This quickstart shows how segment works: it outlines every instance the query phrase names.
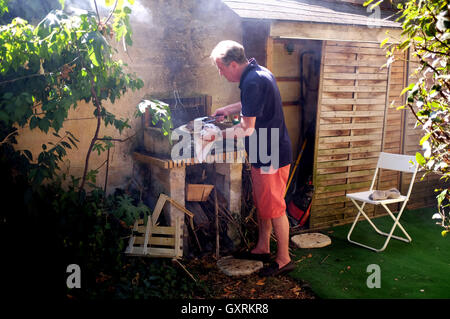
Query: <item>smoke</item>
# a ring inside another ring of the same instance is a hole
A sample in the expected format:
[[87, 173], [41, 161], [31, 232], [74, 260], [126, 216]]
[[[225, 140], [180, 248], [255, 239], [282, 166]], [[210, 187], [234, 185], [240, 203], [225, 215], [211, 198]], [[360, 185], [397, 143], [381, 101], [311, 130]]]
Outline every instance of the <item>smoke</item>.
[[[111, 6], [107, 7], [104, 0], [65, 0], [65, 7], [64, 11], [71, 14], [81, 14], [87, 11], [96, 11], [96, 5], [98, 10], [100, 17], [105, 18], [110, 15], [111, 10], [115, 7]], [[149, 9], [142, 5], [141, 1], [136, 0], [132, 5], [124, 1], [124, 5], [129, 7], [132, 12], [130, 16], [131, 20], [139, 23], [143, 23], [152, 24], [152, 15]]]
[[146, 7], [139, 1], [135, 1], [131, 8], [132, 9], [131, 18], [137, 22], [142, 23], [152, 24], [152, 15], [150, 10]]

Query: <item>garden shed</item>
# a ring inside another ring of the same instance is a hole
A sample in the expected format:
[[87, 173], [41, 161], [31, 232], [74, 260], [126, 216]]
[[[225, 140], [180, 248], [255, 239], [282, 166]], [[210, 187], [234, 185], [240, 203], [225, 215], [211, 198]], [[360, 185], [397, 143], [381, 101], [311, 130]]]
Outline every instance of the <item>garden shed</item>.
[[[304, 140], [308, 139], [299, 170], [310, 172], [315, 189], [310, 216], [310, 229], [319, 229], [352, 222], [357, 211], [345, 194], [368, 189], [371, 181], [380, 151], [413, 155], [420, 150], [419, 141], [422, 134], [420, 129], [414, 129], [415, 120], [409, 110], [397, 110], [396, 106], [403, 105], [405, 97], [400, 95], [403, 88], [407, 86], [415, 66], [406, 59], [408, 52], [404, 52], [405, 59], [398, 59], [388, 67], [382, 67], [387, 61], [384, 49], [379, 44], [387, 37], [392, 41], [400, 41], [401, 25], [395, 21], [395, 13], [387, 5], [372, 11], [362, 6], [363, 1], [298, 1], [224, 0], [225, 4], [242, 20], [243, 42], [249, 56], [256, 58], [259, 63], [268, 67], [275, 75], [281, 92], [286, 121], [294, 150], [294, 161]], [[437, 176], [428, 176], [421, 180], [419, 172], [408, 208], [416, 208], [436, 205], [434, 190], [439, 180]], [[409, 176], [395, 172], [383, 171], [375, 186], [376, 189], [388, 189], [394, 187], [404, 192]], [[369, 215], [381, 215], [385, 213], [372, 207]], [[306, 136], [309, 128], [313, 133]]]

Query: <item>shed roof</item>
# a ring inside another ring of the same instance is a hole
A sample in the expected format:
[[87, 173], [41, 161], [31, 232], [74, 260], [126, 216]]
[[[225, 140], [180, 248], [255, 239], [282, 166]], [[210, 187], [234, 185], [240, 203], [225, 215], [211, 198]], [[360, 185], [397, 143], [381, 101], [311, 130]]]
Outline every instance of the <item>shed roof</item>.
[[[395, 12], [377, 8], [370, 13], [368, 8], [358, 5], [341, 2], [329, 2], [321, 0], [221, 0], [241, 18], [254, 19], [281, 20], [287, 21], [308, 22], [353, 25], [362, 25], [372, 27], [383, 27], [398, 28], [402, 26], [391, 17]], [[379, 14], [377, 18], [377, 11]]]

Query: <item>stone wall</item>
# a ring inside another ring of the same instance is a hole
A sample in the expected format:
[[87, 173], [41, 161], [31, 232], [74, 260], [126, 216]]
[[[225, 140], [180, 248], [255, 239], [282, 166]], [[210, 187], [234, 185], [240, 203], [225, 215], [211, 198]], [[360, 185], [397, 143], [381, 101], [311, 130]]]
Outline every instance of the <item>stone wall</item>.
[[[142, 121], [134, 118], [135, 108], [145, 94], [157, 97], [173, 97], [174, 89], [178, 90], [180, 96], [192, 96], [198, 94], [207, 94], [213, 96], [213, 109], [239, 100], [239, 85], [230, 83], [221, 78], [209, 59], [209, 55], [215, 44], [224, 39], [230, 39], [242, 42], [241, 20], [219, 0], [139, 0], [132, 7], [133, 13], [131, 19], [133, 30], [133, 46], [128, 48], [128, 53], [119, 47], [119, 56], [128, 66], [128, 71], [137, 74], [144, 82], [144, 88], [135, 92], [129, 92], [112, 105], [104, 105], [120, 118], [129, 118], [132, 128], [123, 131], [121, 135], [110, 126], [101, 128], [100, 136], [106, 135], [122, 139], [136, 135], [125, 143], [115, 142], [115, 146], [111, 151], [111, 159], [108, 178], [108, 190], [113, 191], [115, 187], [124, 187], [132, 175], [139, 179], [139, 173], [133, 173], [132, 151], [141, 143], [140, 129]], [[79, 140], [78, 149], [70, 150], [62, 167], [63, 171], [79, 177], [83, 172], [86, 153], [90, 142], [95, 131], [96, 121], [93, 115], [93, 106], [80, 102], [75, 111], [71, 110], [67, 121], [60, 132], [71, 131]], [[30, 131], [25, 128], [20, 133], [18, 148], [32, 150], [35, 159], [41, 150], [41, 144], [54, 140], [50, 131], [47, 136], [34, 130]], [[106, 166], [101, 164], [106, 160], [106, 152], [99, 155], [92, 152], [89, 169], [100, 168], [96, 183], [103, 187]]]

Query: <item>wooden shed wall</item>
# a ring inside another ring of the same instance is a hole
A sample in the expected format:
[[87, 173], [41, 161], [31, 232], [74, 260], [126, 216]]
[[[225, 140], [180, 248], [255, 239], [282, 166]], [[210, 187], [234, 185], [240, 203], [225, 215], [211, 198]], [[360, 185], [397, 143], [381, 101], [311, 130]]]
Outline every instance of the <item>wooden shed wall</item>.
[[[356, 214], [356, 208], [345, 196], [347, 192], [354, 192], [367, 189], [370, 185], [379, 154], [387, 140], [385, 134], [386, 116], [390, 85], [389, 81], [391, 69], [380, 68], [386, 61], [384, 50], [375, 43], [347, 42], [323, 41], [322, 70], [318, 104], [314, 174], [315, 193], [312, 206], [310, 228], [323, 228], [351, 222]], [[384, 174], [382, 178], [390, 181], [399, 178]], [[366, 211], [371, 215], [377, 214], [373, 206]]]
[[295, 158], [298, 145], [298, 140], [300, 132], [301, 114], [299, 102], [300, 85], [299, 62], [299, 54], [302, 49], [298, 44], [295, 45], [293, 54], [288, 54], [284, 48], [285, 42], [281, 40], [273, 42], [272, 61], [272, 71], [277, 81], [283, 104], [283, 110], [286, 124], [293, 149]]
[[[314, 177], [315, 193], [311, 212], [310, 229], [325, 228], [352, 222], [357, 211], [353, 204], [344, 197], [346, 193], [368, 190], [380, 151], [412, 155], [421, 150], [419, 142], [424, 132], [419, 128], [415, 128], [416, 121], [410, 110], [397, 110], [397, 106], [404, 105], [405, 96], [400, 96], [401, 91], [414, 79], [410, 77], [418, 64], [408, 61], [406, 52], [403, 56], [397, 56], [397, 60], [387, 69], [379, 69], [386, 59], [384, 51], [378, 45], [373, 43], [324, 41], [323, 47], [321, 83], [318, 104], [318, 112]], [[418, 173], [407, 208], [411, 209], [435, 206], [436, 202], [434, 188], [447, 186], [439, 180], [439, 176], [431, 174], [421, 180], [422, 173]], [[388, 189], [394, 187], [405, 193], [410, 184], [411, 174], [382, 170], [375, 185], [375, 189]], [[386, 211], [379, 207], [365, 206], [369, 216], [379, 216], [386, 215]], [[390, 207], [396, 212], [398, 203]]]
[[[401, 92], [406, 85], [407, 71], [407, 64], [405, 60], [406, 55], [404, 53], [402, 56], [398, 55], [396, 61], [390, 66], [390, 74], [388, 82], [389, 83], [387, 95], [389, 97], [386, 112], [383, 134], [383, 152], [402, 154], [403, 152], [403, 131], [406, 110], [398, 110], [397, 107], [404, 104], [404, 96], [400, 96]], [[400, 190], [400, 182], [403, 175], [399, 172], [385, 170], [381, 170], [378, 182], [378, 189], [384, 190], [392, 188], [396, 188]], [[383, 207], [377, 206], [375, 210], [377, 216], [387, 214]], [[398, 203], [390, 207], [392, 211], [396, 211], [398, 208]]]
[[[300, 146], [302, 131], [302, 110], [305, 115], [306, 120], [304, 124], [307, 128], [309, 120], [313, 117], [311, 112], [316, 112], [318, 75], [316, 73], [314, 67], [314, 58], [320, 59], [320, 53], [321, 45], [320, 41], [306, 40], [297, 40], [277, 39], [272, 41], [272, 51], [270, 55], [271, 59], [271, 64], [270, 68], [276, 78], [282, 99], [285, 121], [291, 141], [293, 150], [293, 159], [296, 159], [300, 150]], [[303, 66], [303, 77], [309, 82], [309, 89], [304, 87], [304, 98], [303, 104], [300, 101], [301, 81], [300, 66], [300, 59], [303, 53], [311, 53], [304, 57]], [[292, 52], [287, 52], [286, 47], [288, 44], [292, 46]]]

